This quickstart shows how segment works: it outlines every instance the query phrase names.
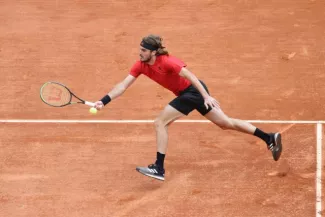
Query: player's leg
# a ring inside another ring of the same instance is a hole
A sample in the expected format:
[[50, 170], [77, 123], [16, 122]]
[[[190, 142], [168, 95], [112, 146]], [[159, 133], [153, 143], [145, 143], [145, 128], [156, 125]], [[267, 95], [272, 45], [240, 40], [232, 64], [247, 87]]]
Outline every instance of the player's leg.
[[157, 152], [164, 154], [166, 153], [168, 141], [168, 127], [171, 123], [185, 115], [180, 112], [168, 104], [155, 120], [156, 139], [157, 147]]
[[156, 137], [157, 147], [157, 156], [156, 160], [154, 164], [151, 164], [147, 167], [137, 167], [136, 170], [141, 173], [147, 176], [161, 180], [164, 180], [165, 169], [164, 168], [164, 161], [167, 148], [168, 140], [168, 127], [171, 123], [185, 115], [171, 106], [172, 105], [167, 105], [164, 109], [155, 120]]
[[230, 118], [219, 108], [212, 108], [208, 113], [204, 114], [204, 111], [201, 111], [201, 114], [203, 114], [205, 118], [206, 118], [221, 128], [227, 130], [227, 129], [231, 130], [235, 130], [241, 132], [257, 136], [266, 142], [267, 146], [272, 152], [273, 157], [276, 162], [280, 157], [282, 151], [281, 134], [279, 133], [266, 133], [247, 122], [242, 120], [231, 118]]
[[[251, 124], [245, 121], [240, 120], [238, 119], [230, 118], [219, 108], [214, 108], [206, 114], [203, 116], [218, 126], [223, 129], [229, 129], [238, 131], [249, 134], [254, 134], [257, 128]], [[269, 135], [265, 134], [264, 138], [263, 136], [264, 141], [268, 141], [269, 139]]]
[[[230, 118], [219, 108], [212, 108], [210, 107], [207, 109], [204, 104], [204, 100], [201, 95], [193, 94], [193, 101], [196, 105], [195, 109], [199, 112], [209, 120], [215, 124], [223, 129], [229, 129], [257, 136], [266, 142], [267, 146], [272, 152], [273, 157], [276, 162], [279, 158], [282, 152], [281, 133], [266, 133], [247, 122], [239, 119]], [[201, 81], [202, 84], [208, 93], [210, 93], [206, 85]]]
[[168, 127], [171, 123], [180, 118], [188, 114], [195, 109], [195, 105], [191, 102], [191, 95], [187, 92], [192, 88], [188, 88], [179, 96], [170, 102], [158, 116], [155, 121], [155, 125], [157, 140], [157, 154], [156, 163], [152, 164], [147, 167], [137, 167], [137, 171], [143, 174], [160, 180], [164, 180], [165, 169], [164, 168], [164, 161], [167, 148], [168, 140]]

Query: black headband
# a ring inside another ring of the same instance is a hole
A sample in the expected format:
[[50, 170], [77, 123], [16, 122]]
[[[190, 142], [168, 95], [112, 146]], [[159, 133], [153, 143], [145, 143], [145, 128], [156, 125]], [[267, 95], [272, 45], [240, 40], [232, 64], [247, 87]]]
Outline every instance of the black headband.
[[158, 49], [158, 47], [156, 46], [152, 46], [154, 45], [149, 44], [142, 40], [142, 42], [140, 44], [141, 46], [151, 51], [159, 50]]

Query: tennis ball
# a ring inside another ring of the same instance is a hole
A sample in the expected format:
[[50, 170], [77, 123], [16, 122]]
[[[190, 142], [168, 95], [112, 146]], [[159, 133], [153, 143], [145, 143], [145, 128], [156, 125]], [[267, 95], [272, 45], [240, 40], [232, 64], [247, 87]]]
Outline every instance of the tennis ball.
[[89, 112], [92, 114], [96, 114], [97, 113], [97, 109], [93, 107], [91, 108], [90, 108]]

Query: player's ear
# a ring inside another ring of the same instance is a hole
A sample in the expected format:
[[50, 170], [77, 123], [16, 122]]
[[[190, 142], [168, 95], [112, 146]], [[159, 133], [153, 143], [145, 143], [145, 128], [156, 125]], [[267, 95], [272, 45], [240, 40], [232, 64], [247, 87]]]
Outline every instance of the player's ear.
[[157, 52], [158, 51], [153, 51], [151, 52], [153, 57], [154, 56], [155, 56]]

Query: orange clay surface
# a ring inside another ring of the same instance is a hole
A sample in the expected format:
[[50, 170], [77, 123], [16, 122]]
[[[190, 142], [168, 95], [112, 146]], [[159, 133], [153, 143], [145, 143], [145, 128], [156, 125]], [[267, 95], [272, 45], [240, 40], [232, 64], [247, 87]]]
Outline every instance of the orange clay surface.
[[[41, 1], [28, 1], [9, 0], [0, 2], [0, 119], [48, 119], [153, 120], [174, 96], [169, 92], [144, 76], [140, 77], [128, 91], [95, 116], [89, 114], [87, 106], [77, 105], [60, 108], [49, 107], [40, 101], [39, 88], [45, 81], [54, 80], [64, 83], [85, 100], [94, 101], [99, 99], [127, 75], [131, 66], [138, 58], [139, 43], [142, 37], [151, 33], [162, 35], [169, 52], [187, 63], [189, 69], [208, 85], [211, 95], [217, 99], [227, 116], [247, 120], [324, 120], [325, 78], [324, 2], [319, 0], [301, 1], [292, 0], [252, 1], [237, 0], [169, 1], [65, 1], [61, 0]], [[154, 161], [156, 152], [154, 124], [86, 124], [2, 123], [0, 129], [0, 216], [13, 217], [27, 216], [34, 217], [100, 217], [104, 216], [117, 217], [170, 217], [174, 216], [203, 217], [304, 217], [315, 216], [316, 191], [315, 187], [316, 165], [316, 124], [255, 124], [265, 131], [283, 131], [284, 154], [278, 162], [274, 162], [264, 143], [255, 137], [232, 131], [224, 131], [210, 123], [173, 123], [169, 129], [169, 145], [166, 158], [166, 181], [162, 182], [151, 179], [136, 172], [135, 166], [145, 166]], [[196, 111], [183, 119], [203, 119]]]

